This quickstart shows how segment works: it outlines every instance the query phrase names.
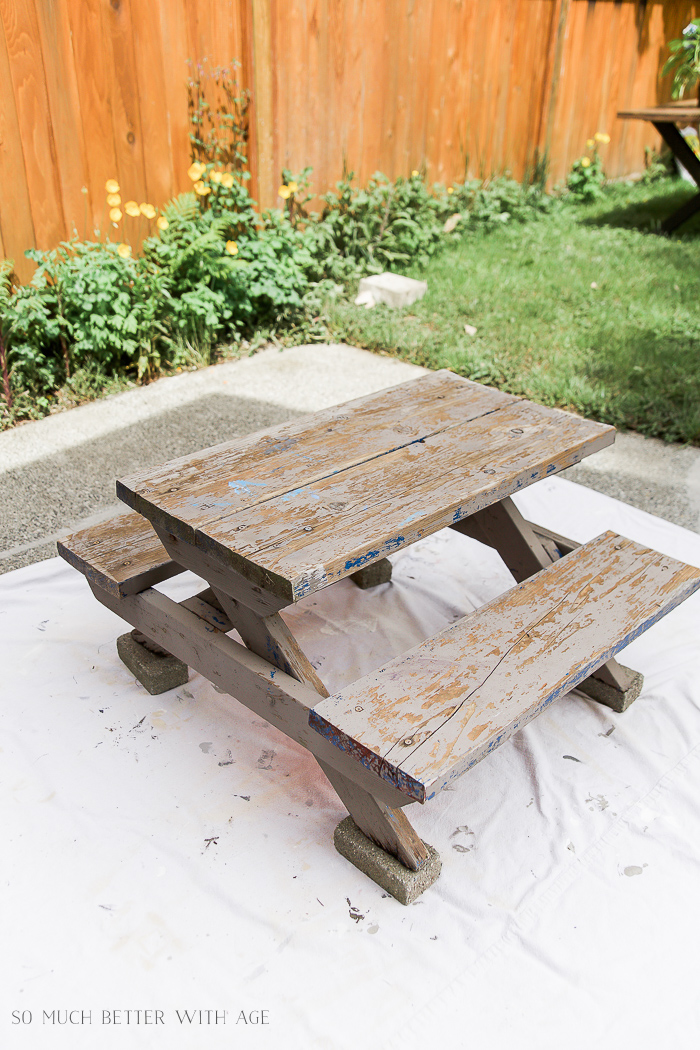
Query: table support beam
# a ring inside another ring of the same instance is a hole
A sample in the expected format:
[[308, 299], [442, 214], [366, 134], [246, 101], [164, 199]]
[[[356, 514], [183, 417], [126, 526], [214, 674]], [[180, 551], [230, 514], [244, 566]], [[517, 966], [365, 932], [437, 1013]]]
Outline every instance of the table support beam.
[[[317, 756], [317, 761], [357, 826], [369, 838], [413, 871], [419, 870], [429, 859], [428, 851], [400, 807], [391, 807]], [[226, 594], [213, 587], [216, 598], [248, 647], [255, 653], [314, 690], [322, 697], [329, 697], [328, 692], [279, 613], [261, 617]]]

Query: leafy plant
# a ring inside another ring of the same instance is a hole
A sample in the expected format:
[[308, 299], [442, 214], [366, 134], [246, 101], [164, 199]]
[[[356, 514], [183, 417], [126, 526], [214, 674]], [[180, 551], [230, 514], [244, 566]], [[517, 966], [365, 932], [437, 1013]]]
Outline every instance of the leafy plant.
[[235, 59], [227, 66], [210, 67], [206, 61], [197, 63], [190, 62], [190, 76], [187, 83], [188, 97], [188, 113], [190, 125], [190, 149], [192, 161], [225, 168], [242, 173], [247, 164], [247, 148], [249, 136], [249, 117], [250, 95], [249, 90], [239, 87], [236, 76], [239, 64]]
[[587, 140], [587, 153], [573, 163], [572, 169], [567, 180], [567, 188], [572, 196], [577, 200], [583, 202], [591, 202], [602, 196], [602, 188], [605, 181], [605, 176], [598, 148], [600, 143], [607, 144], [610, 140], [610, 136], [603, 133], [597, 132], [593, 138]]
[[683, 98], [687, 88], [693, 87], [700, 78], [700, 17], [692, 20], [683, 30], [681, 39], [670, 40], [668, 46], [671, 53], [662, 70], [662, 77], [673, 71], [672, 94], [673, 99]]

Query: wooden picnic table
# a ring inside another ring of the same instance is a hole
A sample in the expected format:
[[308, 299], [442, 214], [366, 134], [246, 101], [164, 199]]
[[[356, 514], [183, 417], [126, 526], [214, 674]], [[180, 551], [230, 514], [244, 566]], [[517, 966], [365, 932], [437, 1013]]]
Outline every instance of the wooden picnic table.
[[[700, 121], [700, 105], [697, 100], [679, 100], [664, 105], [617, 112], [620, 119], [639, 119], [651, 122], [668, 146], [673, 154], [690, 174], [696, 184], [700, 187], [700, 161], [679, 131], [678, 124], [697, 126]], [[662, 232], [670, 233], [692, 217], [700, 208], [700, 192], [678, 209], [661, 224]]]
[[[84, 531], [59, 544], [59, 552], [86, 575], [97, 598], [134, 626], [143, 637], [195, 669], [311, 751], [351, 815], [336, 832], [336, 845], [349, 859], [406, 904], [436, 878], [441, 864], [435, 851], [420, 840], [403, 812], [408, 803], [428, 800], [573, 686], [618, 711], [624, 710], [641, 689], [641, 676], [615, 662], [614, 653], [700, 585], [700, 572], [608, 532], [584, 547], [522, 519], [510, 495], [612, 443], [615, 428], [517, 398], [440, 371], [340, 406], [135, 473], [117, 483], [117, 493], [133, 512]], [[389, 555], [447, 526], [496, 548], [517, 581], [513, 590], [332, 697], [279, 613], [286, 607], [349, 576], [362, 586], [390, 577]], [[154, 584], [186, 568], [207, 582], [207, 589], [178, 604], [154, 588]], [[245, 646], [228, 636], [235, 626]], [[371, 579], [376, 566], [389, 570]]]

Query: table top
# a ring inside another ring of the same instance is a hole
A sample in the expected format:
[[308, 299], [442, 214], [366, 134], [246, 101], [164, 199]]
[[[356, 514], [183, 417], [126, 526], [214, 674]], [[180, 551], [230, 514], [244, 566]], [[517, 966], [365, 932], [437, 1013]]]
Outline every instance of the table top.
[[676, 123], [680, 122], [697, 123], [700, 119], [700, 105], [697, 99], [692, 100], [680, 100], [658, 106], [643, 107], [631, 110], [619, 111], [617, 117], [623, 119], [642, 119], [660, 123]]
[[448, 371], [438, 371], [378, 393], [133, 474], [117, 483], [117, 496], [157, 526], [197, 547], [271, 593], [292, 602], [473, 513], [613, 443], [615, 429], [556, 409], [546, 408], [459, 377]]

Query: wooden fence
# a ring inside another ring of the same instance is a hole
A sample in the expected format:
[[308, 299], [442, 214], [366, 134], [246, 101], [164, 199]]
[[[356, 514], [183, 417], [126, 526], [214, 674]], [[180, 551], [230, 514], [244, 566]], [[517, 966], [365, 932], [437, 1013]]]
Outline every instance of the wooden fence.
[[15, 259], [18, 274], [25, 280], [33, 267], [22, 255], [27, 246], [52, 247], [70, 235], [89, 236], [106, 222], [105, 181], [116, 177], [124, 197], [159, 205], [188, 187], [187, 59], [222, 64], [239, 59], [239, 80], [252, 94], [250, 155], [253, 193], [263, 206], [275, 205], [280, 169], [313, 166], [313, 188], [320, 193], [333, 185], [346, 165], [363, 180], [379, 169], [392, 176], [423, 168], [430, 183], [508, 171], [519, 178], [546, 162], [551, 180], [560, 182], [594, 131], [611, 134], [602, 156], [611, 177], [642, 169], [645, 145], [659, 145], [652, 128], [641, 122], [616, 121], [617, 109], [668, 99], [669, 84], [658, 81], [666, 44], [700, 8], [687, 0], [279, 0], [0, 0], [0, 253]]

